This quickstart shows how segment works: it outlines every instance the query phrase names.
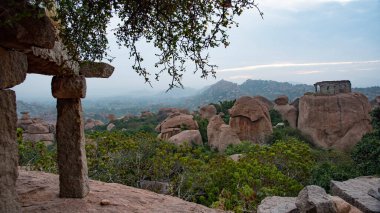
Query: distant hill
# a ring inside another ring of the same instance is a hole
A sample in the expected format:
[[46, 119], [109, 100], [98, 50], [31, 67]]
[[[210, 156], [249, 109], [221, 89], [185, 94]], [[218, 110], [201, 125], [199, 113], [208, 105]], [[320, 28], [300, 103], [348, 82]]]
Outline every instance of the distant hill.
[[[307, 92], [314, 92], [314, 86], [303, 84], [293, 84], [285, 82], [280, 82], [265, 80], [248, 80], [240, 85], [224, 80], [222, 80], [214, 84], [206, 87], [200, 90], [190, 88], [180, 89], [175, 89], [166, 93], [162, 91], [155, 93], [147, 93], [143, 96], [138, 93], [133, 96], [126, 95], [126, 96], [111, 97], [95, 99], [83, 99], [83, 106], [86, 117], [92, 117], [97, 119], [101, 115], [103, 116], [110, 113], [120, 116], [128, 114], [138, 114], [142, 111], [148, 110], [152, 112], [157, 112], [159, 108], [168, 107], [175, 107], [186, 108], [190, 110], [194, 110], [201, 106], [211, 103], [216, 103], [225, 100], [233, 100], [245, 95], [254, 96], [261, 95], [273, 101], [278, 95], [287, 95], [291, 101]], [[31, 112], [31, 116], [37, 116], [46, 118], [50, 120], [54, 118], [56, 114], [55, 103], [29, 103], [18, 100], [18, 112], [27, 111]], [[380, 86], [375, 87], [363, 88], [353, 88], [353, 91], [360, 92], [367, 96], [371, 100], [380, 95]]]
[[[232, 100], [240, 97], [245, 95], [254, 96], [260, 95], [265, 97], [272, 101], [280, 95], [284, 95], [288, 96], [290, 101], [302, 96], [308, 92], [314, 92], [314, 85], [298, 84], [293, 84], [285, 82], [280, 82], [268, 80], [246, 80], [243, 84], [239, 85], [225, 80], [222, 80], [202, 90], [199, 94], [192, 97], [185, 98], [182, 104], [178, 104], [182, 107], [186, 107], [190, 109], [195, 109], [199, 106], [211, 103], [216, 103], [219, 101], [228, 100]], [[367, 96], [369, 100], [373, 100], [376, 96], [380, 95], [380, 87], [371, 87], [367, 88], [353, 88], [353, 91], [360, 92]]]

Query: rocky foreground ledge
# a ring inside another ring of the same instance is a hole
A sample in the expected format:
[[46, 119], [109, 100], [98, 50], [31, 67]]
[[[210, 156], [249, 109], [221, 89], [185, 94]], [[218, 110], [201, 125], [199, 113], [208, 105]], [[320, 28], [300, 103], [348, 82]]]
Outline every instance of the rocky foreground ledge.
[[51, 213], [62, 212], [142, 212], [194, 212], [203, 213], [222, 212], [218, 210], [208, 208], [204, 206], [182, 200], [178, 198], [160, 194], [119, 184], [89, 180], [91, 190], [87, 197], [80, 199], [58, 198], [59, 190], [59, 176], [54, 174], [32, 171], [19, 170], [19, 176], [17, 182], [17, 191], [22, 208], [22, 212], [47, 212]]

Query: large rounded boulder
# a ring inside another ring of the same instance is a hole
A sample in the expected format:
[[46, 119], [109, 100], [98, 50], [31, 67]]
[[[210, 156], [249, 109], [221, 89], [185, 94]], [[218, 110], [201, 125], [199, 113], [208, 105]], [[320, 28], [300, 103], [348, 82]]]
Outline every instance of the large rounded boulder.
[[159, 137], [159, 138], [164, 139], [168, 139], [173, 136], [184, 130], [198, 130], [198, 125], [196, 121], [194, 120], [192, 115], [185, 114], [179, 113], [175, 113], [173, 114], [172, 114], [163, 121], [156, 127], [156, 132], [160, 132]]
[[217, 114], [217, 110], [215, 106], [213, 105], [207, 105], [202, 107], [201, 107], [199, 111], [200, 115], [203, 119], [207, 119], [208, 120], [213, 117], [213, 116]]
[[230, 125], [232, 129], [236, 132], [240, 140], [244, 140], [251, 141], [255, 143], [265, 143], [265, 138], [273, 132], [272, 127], [271, 121], [269, 113], [267, 106], [257, 99], [253, 97], [247, 96], [243, 96], [236, 101], [234, 105], [230, 110]]
[[200, 130], [185, 130], [169, 138], [168, 141], [177, 145], [182, 145], [187, 144], [191, 145], [192, 144], [202, 145], [203, 143], [201, 135], [199, 131]]
[[222, 152], [226, 149], [228, 145], [233, 144], [239, 144], [240, 142], [238, 135], [234, 132], [230, 126], [225, 124], [223, 120], [219, 115], [214, 115], [209, 121], [209, 125], [208, 123], [207, 130], [208, 144], [213, 148], [218, 150]]
[[284, 96], [279, 96], [275, 101], [276, 104], [274, 105], [273, 109], [279, 112], [280, 113], [283, 120], [287, 121], [292, 128], [296, 128], [297, 126], [298, 111], [296, 107], [288, 103], [288, 97], [283, 95]]
[[306, 95], [300, 98], [299, 107], [298, 127], [302, 133], [309, 135], [316, 146], [324, 148], [334, 148], [340, 150], [350, 150], [361, 139], [363, 135], [371, 131], [372, 129], [370, 122], [371, 119], [369, 114], [371, 107], [366, 96], [359, 93], [342, 93], [344, 94], [330, 95]]

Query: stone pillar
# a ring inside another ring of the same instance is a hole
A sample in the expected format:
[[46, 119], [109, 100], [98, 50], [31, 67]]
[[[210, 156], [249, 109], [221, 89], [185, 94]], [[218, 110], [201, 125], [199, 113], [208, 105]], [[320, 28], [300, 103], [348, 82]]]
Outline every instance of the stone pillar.
[[0, 90], [0, 159], [0, 211], [5, 213], [12, 212], [20, 212], [20, 207], [17, 201], [16, 182], [18, 175], [18, 149], [16, 139], [17, 118], [16, 107], [16, 96], [14, 91], [10, 90]]
[[60, 197], [71, 198], [83, 198], [89, 193], [88, 173], [85, 146], [84, 123], [83, 113], [80, 98], [85, 98], [86, 88], [86, 84], [84, 76], [60, 77], [54, 76], [52, 82], [52, 92], [54, 97], [57, 98], [57, 117], [56, 134], [58, 157], [60, 188]]
[[28, 66], [26, 55], [20, 52], [14, 51], [9, 51], [1, 47], [0, 48], [0, 212], [19, 212], [21, 211], [19, 203], [17, 201], [16, 182], [18, 175], [18, 151], [16, 131], [17, 125], [16, 100], [15, 92], [7, 89], [19, 84], [25, 80]]

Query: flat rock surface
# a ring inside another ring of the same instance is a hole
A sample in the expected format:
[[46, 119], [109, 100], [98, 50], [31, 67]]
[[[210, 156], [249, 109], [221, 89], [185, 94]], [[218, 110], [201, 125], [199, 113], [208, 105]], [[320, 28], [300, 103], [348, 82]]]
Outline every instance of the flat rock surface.
[[357, 178], [348, 180], [343, 182], [335, 181], [331, 181], [331, 194], [340, 197], [352, 205], [358, 208], [364, 212], [380, 212], [380, 201], [375, 198], [368, 195], [368, 191], [372, 188], [380, 188], [380, 178], [372, 177], [359, 177]]
[[123, 185], [90, 180], [90, 192], [87, 197], [80, 199], [58, 198], [58, 175], [40, 172], [32, 171], [19, 170], [19, 176], [17, 182], [17, 190], [22, 208], [22, 212], [75, 212], [79, 213], [84, 212], [158, 212], [202, 212], [206, 213], [219, 212], [223, 212], [218, 210], [208, 208], [204, 206], [182, 200], [178, 198], [170, 196], [157, 194], [152, 192]]
[[296, 206], [295, 203], [297, 198], [293, 197], [285, 197], [271, 196], [273, 197], [268, 197], [264, 199], [261, 203], [258, 208], [258, 213], [298, 213], [299, 211]]

